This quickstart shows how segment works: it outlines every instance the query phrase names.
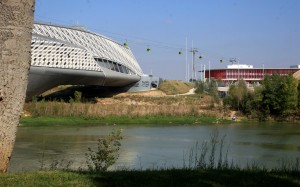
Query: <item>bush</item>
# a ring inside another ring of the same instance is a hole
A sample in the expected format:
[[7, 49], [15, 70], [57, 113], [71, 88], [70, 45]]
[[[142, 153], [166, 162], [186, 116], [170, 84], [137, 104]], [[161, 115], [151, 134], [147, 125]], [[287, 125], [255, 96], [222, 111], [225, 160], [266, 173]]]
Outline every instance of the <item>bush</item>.
[[213, 105], [218, 104], [220, 103], [220, 99], [218, 93], [217, 86], [217, 82], [213, 79], [209, 82], [208, 83], [208, 91], [209, 95], [211, 95], [213, 99], [212, 100], [211, 106], [215, 106]]
[[74, 94], [74, 98], [75, 102], [78, 102], [76, 103], [81, 102], [82, 98], [82, 92], [78, 91], [75, 91]]
[[114, 130], [104, 138], [99, 138], [98, 141], [97, 149], [95, 151], [93, 150], [89, 147], [88, 149], [88, 153], [86, 154], [87, 160], [88, 169], [93, 172], [101, 172], [105, 171], [116, 162], [119, 156], [119, 152], [121, 144], [120, 141], [123, 138], [121, 134], [122, 130], [120, 129], [118, 130]]
[[202, 81], [197, 81], [196, 84], [196, 88], [195, 93], [198, 94], [203, 94], [205, 89], [205, 83]]

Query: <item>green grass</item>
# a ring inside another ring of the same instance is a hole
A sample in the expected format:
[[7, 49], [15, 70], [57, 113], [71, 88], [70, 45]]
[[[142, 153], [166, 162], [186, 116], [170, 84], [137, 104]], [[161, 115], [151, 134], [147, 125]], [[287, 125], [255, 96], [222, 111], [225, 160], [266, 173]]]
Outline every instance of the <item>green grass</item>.
[[178, 125], [201, 124], [225, 123], [230, 122], [227, 120], [222, 120], [215, 117], [209, 116], [150, 116], [136, 117], [118, 116], [96, 117], [81, 117], [75, 116], [77, 117], [21, 117], [20, 124], [28, 126], [29, 125], [35, 126], [56, 125], [111, 125], [116, 124], [120, 125], [124, 124], [147, 125], [166, 125], [170, 124], [174, 125], [178, 124]]
[[93, 180], [90, 176], [79, 173], [74, 172], [54, 171], [38, 171], [36, 172], [20, 173], [4, 174], [0, 174], [0, 186], [26, 187], [33, 186], [44, 186], [42, 187], [49, 186], [96, 186]]
[[274, 187], [279, 186], [300, 186], [299, 173], [300, 172], [294, 173], [275, 171], [253, 170], [241, 170], [237, 169], [221, 170], [216, 169], [206, 170], [178, 169], [163, 169], [159, 170], [131, 171], [114, 171], [99, 173], [78, 172], [58, 171], [43, 171], [24, 173], [0, 174], [0, 186], [131, 186], [164, 186], [226, 186], [270, 186]]

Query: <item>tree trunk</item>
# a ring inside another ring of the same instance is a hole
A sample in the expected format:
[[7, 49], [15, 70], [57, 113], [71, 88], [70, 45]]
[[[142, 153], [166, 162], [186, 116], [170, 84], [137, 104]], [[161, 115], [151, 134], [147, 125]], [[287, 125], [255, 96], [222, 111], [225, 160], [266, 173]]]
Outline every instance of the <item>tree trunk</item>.
[[31, 56], [30, 54], [30, 50], [33, 22], [34, 0], [1, 0], [0, 3], [0, 173], [7, 171], [13, 148], [16, 136], [17, 127], [19, 123], [19, 118], [22, 111], [26, 93], [28, 72], [30, 65]]

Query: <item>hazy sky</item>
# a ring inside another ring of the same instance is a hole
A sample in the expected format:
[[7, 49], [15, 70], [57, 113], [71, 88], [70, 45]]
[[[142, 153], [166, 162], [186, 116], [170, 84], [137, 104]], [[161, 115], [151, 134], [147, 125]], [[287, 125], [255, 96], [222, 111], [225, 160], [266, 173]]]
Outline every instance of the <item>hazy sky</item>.
[[[258, 68], [264, 67], [285, 68], [295, 64], [300, 64], [300, 0], [295, 0], [36, 0], [35, 21], [49, 22], [66, 25], [84, 25], [89, 30], [111, 38], [121, 43], [127, 41], [145, 74], [151, 73], [164, 78], [186, 80], [186, 38], [188, 51], [193, 46], [199, 49], [196, 55], [196, 68], [200, 71], [200, 65], [210, 63], [212, 68], [225, 68], [231, 58], [237, 58], [241, 64], [251, 64]], [[191, 68], [192, 53], [188, 52], [188, 61]], [[182, 55], [177, 54], [182, 49]], [[223, 59], [223, 63], [218, 62]], [[151, 51], [147, 52], [148, 47]], [[203, 57], [200, 61], [199, 56]]]

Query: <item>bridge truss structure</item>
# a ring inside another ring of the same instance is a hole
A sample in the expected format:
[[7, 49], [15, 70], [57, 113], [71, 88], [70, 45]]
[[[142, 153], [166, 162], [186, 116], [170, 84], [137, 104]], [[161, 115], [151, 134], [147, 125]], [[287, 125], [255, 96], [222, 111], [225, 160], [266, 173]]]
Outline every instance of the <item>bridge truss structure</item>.
[[140, 80], [143, 72], [129, 47], [118, 43], [109, 38], [96, 33], [91, 32], [81, 27], [69, 27], [51, 24], [41, 23], [35, 23], [33, 28], [31, 48], [31, 65], [29, 73], [29, 79], [26, 98], [29, 99], [33, 96], [43, 93], [43, 92], [59, 85], [91, 85], [117, 87], [125, 87], [134, 84]]

